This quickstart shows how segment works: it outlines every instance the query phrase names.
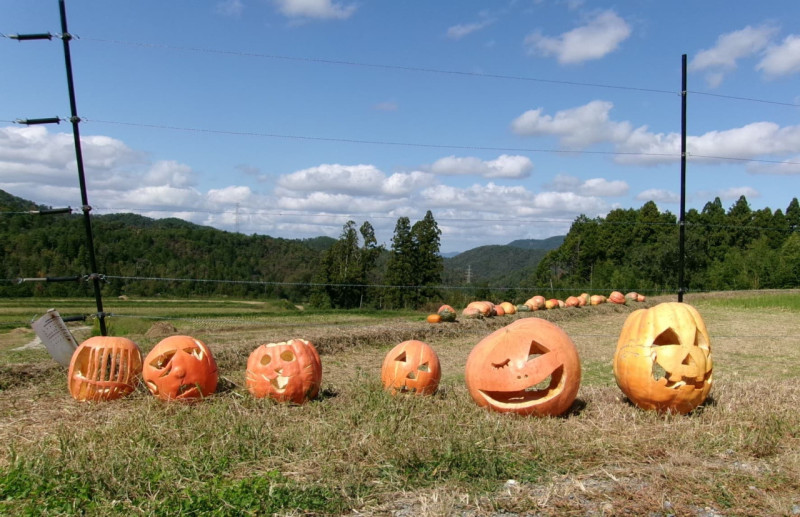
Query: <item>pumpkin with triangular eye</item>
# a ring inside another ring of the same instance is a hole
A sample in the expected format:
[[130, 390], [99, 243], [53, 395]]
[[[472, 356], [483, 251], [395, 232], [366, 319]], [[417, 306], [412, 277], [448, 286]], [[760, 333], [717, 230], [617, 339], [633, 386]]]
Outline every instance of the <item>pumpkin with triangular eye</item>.
[[142, 371], [142, 357], [138, 346], [131, 340], [123, 337], [95, 336], [84, 341], [74, 352], [70, 363], [68, 375], [68, 388], [74, 399], [81, 401], [100, 401], [111, 400], [123, 397], [134, 391]]
[[381, 376], [383, 387], [393, 394], [410, 392], [419, 395], [429, 395], [436, 392], [441, 376], [441, 369], [438, 357], [434, 350], [426, 343], [416, 340], [408, 340], [397, 345], [387, 353], [382, 365]]
[[625, 395], [640, 408], [675, 412], [683, 414], [690, 412], [706, 399], [712, 386], [712, 372], [713, 368], [709, 335], [701, 316], [695, 308], [687, 304], [675, 302], [666, 302], [647, 309], [640, 309], [630, 314], [625, 322], [619, 338], [613, 362], [613, 368], [616, 382]]
[[562, 414], [569, 410], [575, 400], [580, 385], [581, 369], [577, 349], [567, 334], [558, 326], [540, 318], [524, 318], [492, 333], [479, 342], [469, 354], [466, 365], [465, 378], [470, 395], [478, 405], [500, 412], [509, 412], [542, 416], [554, 416]]
[[292, 339], [285, 342], [263, 344], [253, 351], [249, 357], [246, 370], [246, 383], [249, 391], [256, 398], [268, 397], [276, 401], [302, 404], [316, 397], [320, 390], [322, 375], [322, 366], [318, 352], [312, 343], [303, 339]]
[[192, 400], [214, 394], [218, 381], [218, 371], [216, 363], [208, 347], [201, 341], [190, 336], [176, 335], [166, 338], [157, 344], [145, 358], [142, 376], [145, 384], [153, 395], [163, 400]]

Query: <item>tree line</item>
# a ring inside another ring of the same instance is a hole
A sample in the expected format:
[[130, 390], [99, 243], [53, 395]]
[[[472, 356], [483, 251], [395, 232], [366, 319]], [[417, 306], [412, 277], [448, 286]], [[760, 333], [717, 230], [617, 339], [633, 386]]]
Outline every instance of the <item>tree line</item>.
[[[537, 266], [532, 286], [562, 288], [677, 291], [679, 276], [679, 226], [677, 217], [669, 212], [660, 212], [654, 202], [648, 202], [638, 209], [615, 209], [602, 218], [577, 217], [560, 248], [548, 253]], [[768, 209], [752, 210], [745, 196], [741, 196], [726, 212], [719, 197], [707, 203], [702, 210], [691, 209], [685, 213], [685, 265], [684, 288], [695, 291], [798, 287], [800, 282], [800, 205], [797, 198], [792, 199], [785, 211]]]
[[[416, 223], [405, 217], [398, 218], [389, 247], [378, 244], [372, 224], [347, 221], [338, 238], [284, 239], [227, 232], [174, 219], [156, 220], [132, 214], [93, 215], [98, 273], [111, 277], [103, 286], [103, 296], [222, 296], [282, 298], [322, 308], [434, 308], [444, 302], [458, 307], [474, 299], [521, 302], [533, 294], [549, 292], [556, 296], [566, 291], [636, 290], [644, 292], [678, 291], [679, 250], [677, 217], [649, 202], [638, 209], [614, 209], [604, 217], [577, 216], [560, 247], [546, 253], [536, 266], [518, 263], [513, 254], [499, 253], [495, 262], [506, 262], [501, 282], [512, 283], [499, 290], [490, 279], [466, 286], [464, 278], [444, 274], [445, 262], [440, 253], [441, 232], [430, 210]], [[685, 219], [685, 287], [692, 291], [796, 287], [800, 285], [800, 207], [796, 197], [785, 210], [752, 210], [744, 195], [726, 211], [718, 197], [700, 210], [688, 210]], [[45, 208], [0, 191], [0, 296], [93, 296], [88, 282], [16, 284], [12, 278], [87, 275], [88, 253], [82, 215], [33, 216], [19, 212]]]

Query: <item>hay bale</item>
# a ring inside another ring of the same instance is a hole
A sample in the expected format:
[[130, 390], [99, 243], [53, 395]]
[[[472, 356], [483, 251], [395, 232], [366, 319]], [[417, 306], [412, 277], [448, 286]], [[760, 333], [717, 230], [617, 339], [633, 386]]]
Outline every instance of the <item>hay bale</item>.
[[148, 330], [145, 334], [145, 337], [150, 338], [158, 338], [176, 334], [178, 332], [176, 327], [170, 323], [165, 321], [160, 321], [153, 324]]

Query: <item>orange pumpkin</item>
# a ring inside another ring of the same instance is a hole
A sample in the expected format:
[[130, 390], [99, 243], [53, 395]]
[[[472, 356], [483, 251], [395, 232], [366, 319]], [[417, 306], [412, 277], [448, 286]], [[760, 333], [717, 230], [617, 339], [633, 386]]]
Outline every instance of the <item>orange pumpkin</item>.
[[565, 301], [565, 306], [568, 307], [579, 307], [580, 303], [579, 298], [574, 296], [569, 296]]
[[537, 295], [528, 299], [525, 303], [525, 305], [528, 305], [531, 311], [535, 311], [540, 310], [545, 308], [546, 301], [544, 297], [539, 295]]
[[218, 381], [218, 371], [216, 363], [208, 347], [201, 341], [189, 336], [175, 335], [166, 338], [157, 344], [145, 358], [143, 370], [143, 380], [152, 394], [163, 400], [189, 400], [201, 398], [215, 393]]
[[645, 302], [646, 300], [646, 299], [645, 295], [639, 294], [637, 294], [637, 302]]
[[555, 299], [547, 299], [545, 303], [545, 308], [549, 310], [554, 309], [560, 308], [559, 300]]
[[394, 395], [398, 393], [413, 393], [419, 395], [429, 395], [436, 392], [441, 376], [441, 369], [438, 357], [434, 350], [427, 344], [421, 341], [409, 340], [397, 345], [387, 353], [382, 365], [381, 376], [383, 386]]
[[636, 302], [638, 299], [638, 293], [634, 292], [630, 292], [625, 294], [625, 298], [626, 302], [630, 301], [631, 302]]
[[495, 411], [544, 416], [553, 416], [563, 414], [572, 406], [580, 386], [581, 368], [576, 347], [566, 333], [556, 325], [539, 318], [524, 318], [494, 332], [483, 339], [473, 348], [466, 362], [465, 379], [470, 395], [477, 404]]
[[475, 301], [468, 304], [466, 308], [474, 308], [478, 309], [481, 313], [483, 317], [489, 317], [495, 315], [495, 311], [494, 304], [488, 301]]
[[588, 304], [589, 304], [590, 297], [587, 293], [583, 293], [578, 297], [579, 301], [579, 306], [582, 307]]
[[79, 401], [100, 401], [111, 400], [123, 397], [134, 391], [142, 372], [142, 357], [138, 346], [131, 340], [123, 337], [95, 336], [84, 341], [74, 352], [71, 359], [68, 374], [68, 388], [73, 398]]
[[618, 291], [614, 291], [609, 295], [608, 300], [608, 302], [618, 304], [625, 304], [626, 300], [625, 296], [622, 293]]
[[517, 310], [515, 305], [509, 302], [502, 302], [500, 305], [504, 311], [506, 315], [511, 315], [516, 314]]
[[316, 397], [321, 386], [322, 368], [320, 357], [314, 345], [308, 341], [301, 339], [293, 339], [285, 342], [262, 344], [251, 353], [248, 359], [246, 370], [246, 385], [251, 394], [257, 398], [269, 397], [276, 401], [302, 404]]
[[606, 303], [606, 298], [602, 295], [592, 295], [590, 298], [590, 305], [594, 306]]
[[437, 311], [437, 312], [441, 318], [441, 321], [450, 322], [454, 322], [456, 319], [456, 311], [452, 306], [448, 305], [442, 305]]
[[494, 308], [494, 315], [497, 316], [503, 316], [505, 315], [505, 311], [502, 305], [495, 305]]
[[700, 314], [691, 305], [675, 302], [666, 302], [647, 309], [640, 309], [630, 314], [623, 327], [614, 356], [613, 367], [617, 384], [632, 402], [643, 409], [675, 412], [684, 414], [691, 411], [705, 400], [712, 386], [712, 370], [711, 347], [708, 333]]
[[442, 321], [442, 317], [437, 313], [438, 314], [431, 314], [427, 316], [426, 321], [429, 323], [436, 324], [434, 323], [439, 323]]

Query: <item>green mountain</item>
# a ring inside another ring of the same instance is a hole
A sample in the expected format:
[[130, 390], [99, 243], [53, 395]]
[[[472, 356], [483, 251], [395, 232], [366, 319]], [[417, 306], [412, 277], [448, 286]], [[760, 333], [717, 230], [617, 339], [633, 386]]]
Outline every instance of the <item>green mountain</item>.
[[[444, 280], [447, 285], [486, 285], [496, 287], [502, 287], [519, 285], [525, 278], [532, 276], [539, 262], [549, 250], [557, 248], [564, 236], [548, 239], [552, 245], [546, 248], [526, 248], [512, 244], [506, 245], [490, 245], [478, 247], [459, 254], [454, 257], [444, 259]], [[536, 245], [542, 245], [543, 241], [537, 241]], [[529, 242], [527, 241], [513, 241], [517, 242]]]

